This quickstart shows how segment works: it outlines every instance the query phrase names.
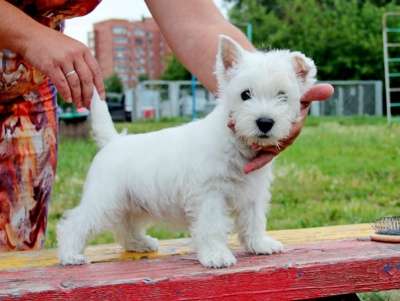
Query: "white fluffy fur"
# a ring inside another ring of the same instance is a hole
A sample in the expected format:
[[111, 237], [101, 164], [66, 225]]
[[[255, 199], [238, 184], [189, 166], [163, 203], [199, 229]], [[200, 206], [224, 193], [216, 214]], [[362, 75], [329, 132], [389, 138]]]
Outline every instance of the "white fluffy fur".
[[[103, 147], [95, 157], [89, 170], [80, 205], [68, 212], [58, 226], [59, 257], [62, 264], [80, 264], [86, 262], [83, 252], [89, 235], [111, 228], [117, 240], [126, 250], [145, 252], [158, 250], [158, 241], [145, 234], [147, 227], [154, 221], [183, 226], [189, 229], [199, 261], [205, 266], [217, 268], [231, 266], [237, 261], [227, 245], [228, 234], [234, 229], [238, 232], [241, 243], [249, 252], [257, 254], [270, 254], [282, 251], [282, 244], [265, 234], [267, 207], [271, 196], [269, 191], [272, 178], [272, 163], [247, 175], [243, 173], [243, 166], [256, 155], [251, 145], [271, 145], [288, 135], [292, 124], [298, 116], [300, 109], [299, 98], [314, 83], [316, 70], [313, 62], [300, 53], [283, 50], [270, 51], [266, 53], [245, 51], [236, 42], [225, 36], [221, 36], [217, 58], [216, 73], [219, 85], [219, 104], [206, 118], [178, 127], [145, 134], [131, 135], [120, 135], [116, 133], [105, 103], [94, 93], [91, 106], [93, 131], [98, 144]], [[258, 138], [261, 133], [257, 127], [255, 120], [261, 117], [271, 118], [276, 122], [269, 133], [269, 138]], [[240, 93], [249, 88], [253, 97], [246, 101], [241, 100]], [[226, 126], [230, 119], [235, 125], [234, 132]], [[282, 90], [287, 96], [276, 95]]]

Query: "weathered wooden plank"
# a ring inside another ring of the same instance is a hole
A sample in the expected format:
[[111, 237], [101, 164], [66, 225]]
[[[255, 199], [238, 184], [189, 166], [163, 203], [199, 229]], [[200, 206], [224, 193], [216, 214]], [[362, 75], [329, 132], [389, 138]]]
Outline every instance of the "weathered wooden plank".
[[[346, 225], [312, 228], [287, 230], [269, 231], [270, 235], [286, 244], [294, 244], [311, 243], [317, 241], [321, 241], [361, 237], [372, 234], [372, 230], [369, 224], [358, 224], [356, 225]], [[128, 253], [123, 251], [121, 247], [115, 244], [111, 244], [88, 247], [86, 253], [91, 262], [123, 261], [144, 258], [157, 258], [170, 255], [187, 254], [191, 251], [190, 243], [188, 239], [178, 239], [176, 240], [165, 240], [160, 242], [160, 250], [156, 253]], [[55, 266], [58, 262], [55, 250], [43, 250], [39, 251], [0, 253], [0, 270], [35, 267]], [[233, 247], [238, 247], [237, 239], [233, 237], [230, 242]]]
[[147, 260], [110, 262], [70, 267], [50, 267], [0, 272], [0, 300], [165, 300], [297, 300], [357, 292], [400, 288], [400, 244], [391, 244], [354, 240], [328, 241], [311, 244], [292, 245], [287, 247], [284, 253], [270, 256], [251, 256], [241, 251], [236, 252], [238, 264], [228, 269], [212, 270], [201, 267], [195, 259], [194, 254], [180, 255]]

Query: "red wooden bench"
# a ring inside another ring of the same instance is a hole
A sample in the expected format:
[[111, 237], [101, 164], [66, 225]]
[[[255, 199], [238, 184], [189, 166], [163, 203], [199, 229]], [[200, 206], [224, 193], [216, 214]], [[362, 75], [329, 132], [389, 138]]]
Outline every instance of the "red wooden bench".
[[[269, 231], [272, 236], [282, 241], [285, 245], [285, 253], [269, 256], [251, 256], [242, 251], [233, 237], [232, 244], [238, 258], [238, 264], [231, 268], [215, 270], [203, 268], [196, 260], [186, 239], [161, 241], [160, 252], [148, 254], [126, 253], [117, 245], [106, 245], [94, 246], [87, 248], [87, 255], [93, 263], [88, 265], [67, 267], [58, 267], [55, 250], [45, 250], [37, 252], [26, 252], [0, 254], [0, 300], [173, 300], [305, 300], [360, 292], [379, 291], [400, 288], [400, 244], [394, 244], [373, 242], [363, 239], [373, 232], [369, 225], [362, 224], [293, 230]], [[332, 300], [349, 300], [356, 295], [347, 295]]]

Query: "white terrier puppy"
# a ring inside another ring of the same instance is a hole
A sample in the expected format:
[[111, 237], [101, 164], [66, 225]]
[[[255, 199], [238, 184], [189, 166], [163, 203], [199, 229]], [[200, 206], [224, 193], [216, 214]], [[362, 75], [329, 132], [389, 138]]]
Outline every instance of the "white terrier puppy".
[[[283, 248], [281, 243], [266, 235], [266, 211], [271, 195], [269, 191], [272, 178], [272, 164], [246, 175], [242, 167], [253, 158], [261, 146], [278, 145], [280, 140], [288, 136], [293, 122], [298, 118], [300, 111], [300, 96], [315, 83], [316, 68], [312, 60], [299, 53], [286, 50], [276, 50], [264, 53], [247, 51], [229, 37], [220, 36], [216, 67], [216, 74], [219, 86], [219, 99], [217, 107], [206, 118], [178, 127], [145, 134], [131, 135], [119, 135], [114, 128], [105, 102], [95, 93], [91, 104], [92, 128], [97, 142], [102, 148], [95, 157], [89, 170], [80, 205], [68, 212], [58, 226], [59, 257], [62, 264], [83, 264], [86, 260], [83, 253], [88, 237], [105, 229], [113, 230], [116, 240], [128, 251], [149, 252], [158, 250], [158, 241], [145, 233], [151, 222], [167, 222], [184, 226], [189, 229], [200, 263], [206, 267], [221, 268], [235, 264], [236, 260], [227, 244], [228, 235], [234, 228], [238, 233], [241, 242], [247, 251], [256, 254], [269, 254], [280, 252]], [[233, 130], [227, 127], [228, 123], [235, 125]]]

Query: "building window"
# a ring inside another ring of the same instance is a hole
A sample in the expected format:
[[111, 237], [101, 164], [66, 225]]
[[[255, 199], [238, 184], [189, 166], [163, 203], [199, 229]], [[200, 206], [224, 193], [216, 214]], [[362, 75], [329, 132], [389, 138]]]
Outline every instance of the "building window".
[[118, 34], [123, 35], [127, 34], [127, 28], [123, 26], [113, 26], [112, 30], [113, 34]]
[[137, 29], [139, 28], [135, 29], [134, 30], [133, 32], [135, 36], [139, 37], [143, 37], [145, 34], [145, 32], [141, 29]]
[[127, 48], [123, 46], [116, 46], [118, 47], [114, 47], [113, 50], [117, 52], [122, 52], [127, 51]]
[[114, 71], [120, 74], [121, 73], [126, 73], [130, 71], [130, 70], [129, 66], [122, 65], [118, 65], [114, 67]]
[[136, 47], [138, 48], [135, 49], [136, 53], [136, 57], [139, 57], [144, 55], [145, 54], [145, 50], [144, 52], [143, 48]]
[[127, 61], [130, 60], [126, 57], [120, 57], [114, 56], [114, 61]]
[[114, 37], [113, 41], [115, 42], [113, 43], [122, 43], [120, 44], [128, 43], [128, 38], [124, 37]]
[[125, 58], [125, 56], [124, 52], [116, 52], [115, 57], [120, 58]]

